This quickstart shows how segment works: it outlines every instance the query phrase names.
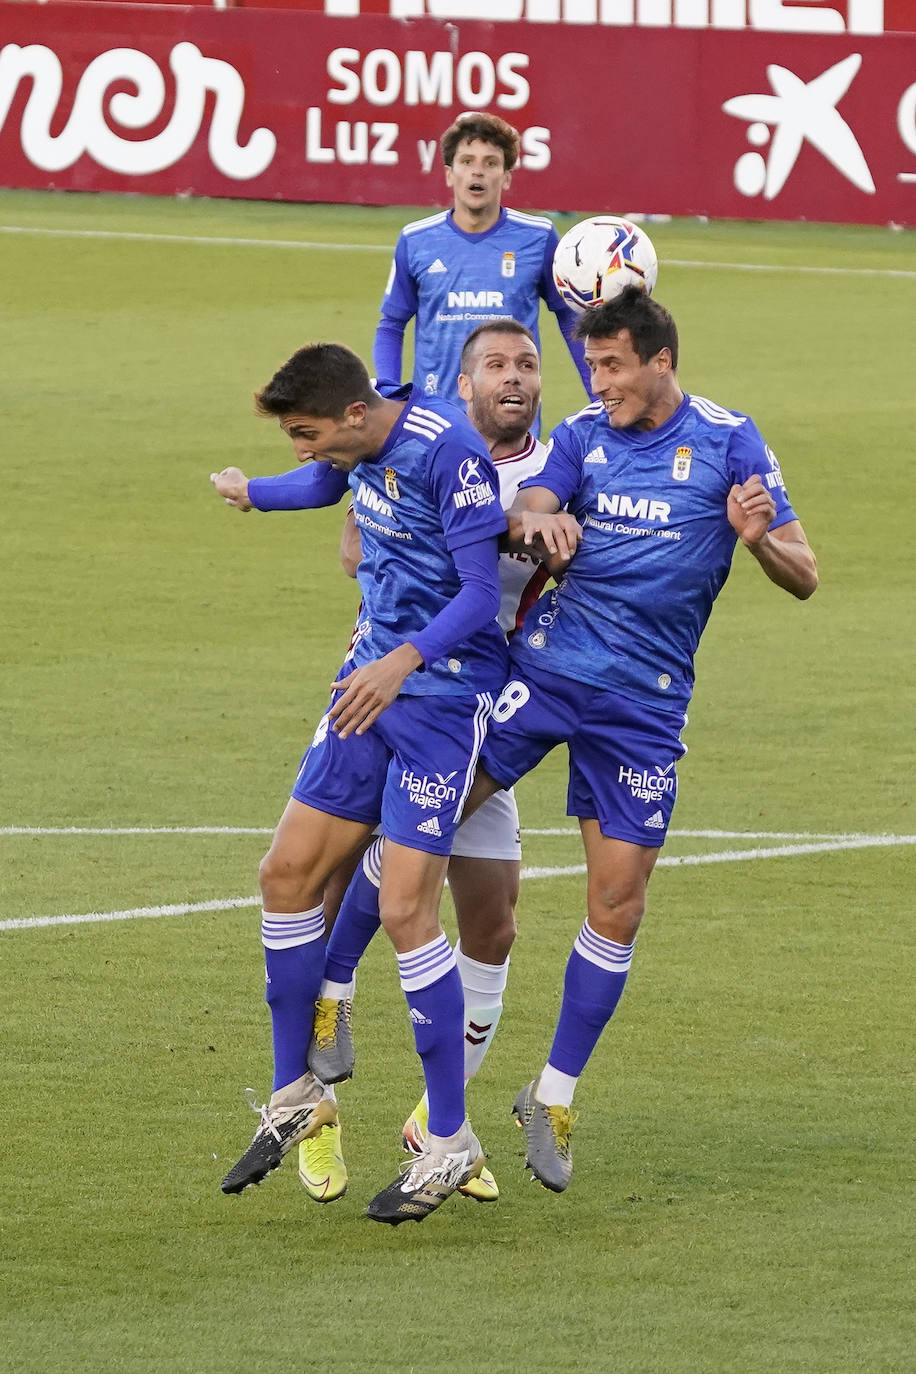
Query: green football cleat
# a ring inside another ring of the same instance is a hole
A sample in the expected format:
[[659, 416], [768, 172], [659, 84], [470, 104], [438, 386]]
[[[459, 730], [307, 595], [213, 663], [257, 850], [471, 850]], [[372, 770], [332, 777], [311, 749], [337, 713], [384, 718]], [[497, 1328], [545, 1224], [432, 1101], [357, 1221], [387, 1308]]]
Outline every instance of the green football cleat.
[[536, 1079], [519, 1092], [512, 1110], [518, 1124], [525, 1132], [527, 1151], [526, 1165], [545, 1188], [557, 1192], [563, 1192], [570, 1182], [572, 1167], [570, 1136], [577, 1115], [565, 1106], [544, 1104], [535, 1098]]
[[347, 1191], [348, 1174], [341, 1148], [341, 1127], [339, 1121], [324, 1126], [317, 1135], [299, 1142], [298, 1171], [300, 1181], [308, 1194], [315, 1202], [328, 1203], [338, 1199]]

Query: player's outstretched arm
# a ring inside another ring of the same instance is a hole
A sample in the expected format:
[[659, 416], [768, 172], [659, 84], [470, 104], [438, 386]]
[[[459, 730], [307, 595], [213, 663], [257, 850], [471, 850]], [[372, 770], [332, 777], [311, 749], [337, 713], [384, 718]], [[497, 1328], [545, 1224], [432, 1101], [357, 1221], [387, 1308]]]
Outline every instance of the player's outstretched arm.
[[552, 573], [569, 562], [581, 542], [582, 529], [575, 518], [560, 508], [560, 502], [555, 493], [546, 487], [528, 486], [521, 490], [507, 513], [508, 533], [504, 541], [510, 552], [532, 554], [547, 564]]
[[729, 521], [743, 543], [757, 560], [769, 579], [801, 600], [811, 596], [818, 586], [817, 562], [799, 521], [791, 520], [771, 531], [769, 526], [775, 515], [775, 505], [760, 476], [755, 474], [742, 484], [733, 486], [729, 492], [727, 510]]
[[248, 480], [242, 470], [236, 467], [228, 467], [219, 472], [210, 474], [210, 480], [217, 492], [224, 500], [227, 505], [233, 506], [243, 512], [249, 512], [253, 506], [248, 494]]
[[264, 512], [314, 509], [336, 504], [347, 490], [347, 475], [326, 462], [314, 461], [304, 466], [282, 474], [248, 479], [240, 468], [230, 467], [211, 475], [210, 480], [227, 503], [243, 511], [254, 509]]

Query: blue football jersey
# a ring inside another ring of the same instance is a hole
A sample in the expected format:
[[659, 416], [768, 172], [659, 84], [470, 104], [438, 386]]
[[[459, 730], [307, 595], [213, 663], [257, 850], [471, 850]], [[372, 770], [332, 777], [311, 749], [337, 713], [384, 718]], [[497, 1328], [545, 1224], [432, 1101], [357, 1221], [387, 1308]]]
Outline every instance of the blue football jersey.
[[461, 404], [457, 391], [461, 349], [468, 334], [482, 322], [511, 316], [530, 329], [539, 345], [538, 320], [540, 299], [544, 299], [551, 310], [562, 314], [568, 310], [553, 283], [552, 259], [559, 238], [551, 220], [503, 208], [494, 227], [482, 233], [467, 233], [456, 226], [451, 210], [406, 225], [399, 237], [382, 305], [382, 317], [403, 324], [416, 316], [413, 383], [427, 395], [440, 395]]
[[772, 529], [797, 518], [788, 501], [778, 461], [749, 417], [688, 394], [672, 417], [657, 430], [613, 429], [600, 402], [563, 421], [554, 431], [543, 471], [521, 485], [548, 487], [584, 528], [584, 538], [559, 586], [532, 606], [512, 645], [511, 658], [533, 673], [540, 669], [605, 688], [659, 707], [684, 710], [690, 698], [694, 677], [693, 658], [715, 598], [727, 578], [737, 537], [725, 514], [730, 487], [759, 473], [776, 504]]
[[[378, 391], [387, 398], [408, 401], [379, 455], [358, 465], [349, 476], [355, 520], [359, 529], [363, 553], [357, 574], [362, 593], [362, 609], [348, 661], [355, 667], [374, 661], [418, 633], [457, 595], [461, 585], [450, 551], [505, 531], [506, 522], [500, 501], [498, 477], [486, 446], [462, 410], [439, 398], [427, 398], [413, 388], [379, 384]], [[401, 692], [415, 695], [474, 694], [500, 690], [506, 680], [508, 647], [496, 618], [459, 644], [446, 657], [407, 677]]]

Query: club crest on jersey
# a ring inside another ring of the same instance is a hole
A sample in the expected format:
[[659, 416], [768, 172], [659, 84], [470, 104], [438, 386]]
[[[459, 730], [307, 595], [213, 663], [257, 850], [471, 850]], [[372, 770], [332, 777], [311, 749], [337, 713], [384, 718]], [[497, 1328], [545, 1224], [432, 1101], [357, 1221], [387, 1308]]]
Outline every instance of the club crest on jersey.
[[458, 476], [463, 489], [453, 493], [454, 504], [459, 509], [471, 506], [482, 506], [492, 503], [495, 499], [491, 483], [483, 477], [480, 471], [481, 458], [477, 457], [468, 457], [459, 465]]
[[502, 260], [502, 276], [505, 278], [513, 278], [515, 274], [516, 264], [515, 254], [511, 252], [504, 252]]
[[688, 481], [692, 460], [692, 449], [687, 446], [679, 446], [676, 450], [672, 470], [672, 479], [679, 481]]
[[400, 492], [397, 483], [396, 473], [394, 469], [390, 467], [385, 467], [385, 488], [386, 494], [390, 499], [395, 500], [400, 499]]

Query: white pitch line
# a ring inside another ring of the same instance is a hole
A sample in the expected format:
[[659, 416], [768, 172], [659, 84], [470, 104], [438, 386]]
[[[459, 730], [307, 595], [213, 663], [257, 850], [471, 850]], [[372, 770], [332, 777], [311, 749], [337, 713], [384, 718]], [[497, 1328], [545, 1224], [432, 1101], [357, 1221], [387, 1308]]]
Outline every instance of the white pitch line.
[[0, 930], [27, 929], [64, 925], [121, 921], [134, 919], [193, 914], [209, 911], [260, 906], [261, 897], [238, 897], [236, 898], [216, 899], [198, 903], [173, 904], [105, 912], [93, 912], [55, 916], [40, 916], [0, 921]]
[[671, 259], [662, 257], [661, 262], [663, 266], [679, 267], [693, 269], [706, 269], [789, 274], [842, 276], [883, 277], [916, 279], [916, 271], [903, 269], [873, 268], [851, 268], [802, 264], [765, 264]]
[[0, 233], [55, 237], [137, 241], [225, 246], [258, 247], [300, 250], [357, 251], [383, 252], [393, 255], [393, 244], [353, 244], [322, 241], [304, 241], [223, 236], [185, 235], [147, 232], [94, 230], [5, 225], [0, 225]]
[[142, 827], [46, 827], [6, 826], [0, 828], [0, 835], [47, 836], [79, 835], [84, 836], [165, 835], [177, 834], [182, 835], [265, 835], [273, 833], [271, 828], [252, 827], [202, 826], [184, 827], [178, 826]]
[[[701, 865], [737, 861], [789, 857], [871, 847], [887, 847], [916, 844], [916, 836], [847, 836], [824, 842], [729, 851], [687, 856], [663, 856], [658, 859], [656, 867]], [[558, 876], [572, 876], [585, 874], [586, 868], [584, 864], [550, 868], [522, 868], [521, 877], [535, 879]]]
[[[322, 241], [304, 241], [224, 236], [186, 235], [131, 231], [115, 231], [8, 225], [0, 225], [0, 233], [54, 237], [192, 244], [211, 246], [254, 247], [289, 250], [345, 252], [351, 253], [360, 251], [393, 253], [393, 244], [357, 244]], [[715, 260], [686, 260], [663, 258], [663, 265], [680, 268], [706, 270], [861, 277], [886, 277], [900, 279], [916, 279], [916, 270], [877, 268], [855, 268], [798, 264], [773, 264], [730, 262]]]
[[[896, 836], [883, 835], [879, 836], [866, 835], [861, 832], [838, 833], [834, 832], [776, 832], [768, 831], [754, 832], [717, 829], [672, 829], [667, 832], [669, 838], [679, 837], [684, 838], [782, 839], [803, 841], [810, 840], [829, 840], [896, 839]], [[565, 828], [522, 829], [522, 834], [533, 836], [579, 836], [579, 827], [563, 827]]]
[[[916, 835], [848, 836], [824, 842], [729, 851], [689, 856], [662, 856], [656, 866], [683, 866], [773, 858], [778, 858], [879, 846], [884, 847], [916, 844]], [[253, 896], [211, 900], [205, 902], [145, 907], [116, 911], [30, 917], [0, 921], [0, 931], [181, 915], [238, 908], [259, 907], [261, 898]], [[526, 879], [583, 875], [586, 870], [584, 864], [559, 867], [526, 867], [521, 870], [521, 878]]]
[[[207, 826], [47, 827], [17, 826], [0, 826], [0, 836], [115, 836], [138, 835], [271, 835], [274, 829], [269, 827]], [[896, 836], [874, 836], [856, 832], [843, 833], [829, 832], [753, 832], [717, 829], [670, 829], [668, 833], [669, 838], [708, 838], [812, 840], [831, 840], [896, 839]], [[526, 836], [548, 836], [571, 837], [580, 835], [577, 826], [552, 828], [523, 828], [521, 833]]]

